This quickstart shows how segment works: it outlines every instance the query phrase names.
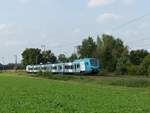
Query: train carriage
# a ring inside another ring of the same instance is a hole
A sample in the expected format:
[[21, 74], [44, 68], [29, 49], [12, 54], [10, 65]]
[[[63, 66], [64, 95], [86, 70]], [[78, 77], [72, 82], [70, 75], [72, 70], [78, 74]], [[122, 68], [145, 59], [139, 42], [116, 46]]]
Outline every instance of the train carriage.
[[76, 73], [86, 73], [84, 74], [96, 73], [100, 71], [100, 67], [99, 62], [97, 59], [93, 58], [85, 58], [83, 59], [79, 59], [72, 62], [66, 63], [49, 64], [35, 65], [29, 65], [26, 67], [26, 71], [30, 73], [36, 73], [41, 71], [44, 72], [59, 73], [71, 73], [69, 74]]

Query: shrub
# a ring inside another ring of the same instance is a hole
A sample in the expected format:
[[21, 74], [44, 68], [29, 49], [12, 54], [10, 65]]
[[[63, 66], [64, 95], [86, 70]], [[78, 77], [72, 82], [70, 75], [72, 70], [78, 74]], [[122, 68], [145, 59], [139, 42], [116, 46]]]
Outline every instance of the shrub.
[[148, 75], [148, 70], [150, 69], [148, 69], [150, 65], [150, 55], [148, 55], [148, 56], [144, 58], [144, 59], [140, 66], [141, 66], [141, 68], [142, 74], [147, 75]]
[[149, 65], [147, 72], [148, 72], [148, 76], [150, 76], [150, 67]]
[[101, 71], [97, 74], [100, 76], [104, 76], [109, 75], [109, 72], [107, 70], [104, 69], [100, 70]]
[[41, 72], [41, 71], [37, 73], [36, 76], [34, 75], [33, 77], [40, 77], [49, 79], [58, 80], [65, 80], [65, 81], [69, 80], [82, 79], [84, 78], [81, 76], [80, 77], [72, 75], [68, 75], [64, 74], [66, 75], [62, 74], [54, 74], [50, 72]]
[[141, 71], [140, 73], [141, 69], [142, 68], [138, 65], [132, 65], [128, 66], [127, 70], [128, 68], [128, 74], [131, 75], [141, 75]]
[[42, 71], [40, 71], [35, 75], [40, 76], [43, 74]]
[[120, 86], [131, 87], [146, 87], [150, 86], [150, 81], [146, 79], [130, 79], [126, 80], [119, 80], [111, 82], [110, 85]]
[[126, 75], [128, 74], [128, 69], [127, 68], [129, 64], [129, 60], [127, 56], [122, 56], [119, 60], [118, 58], [117, 67], [116, 65], [116, 70], [117, 74]]

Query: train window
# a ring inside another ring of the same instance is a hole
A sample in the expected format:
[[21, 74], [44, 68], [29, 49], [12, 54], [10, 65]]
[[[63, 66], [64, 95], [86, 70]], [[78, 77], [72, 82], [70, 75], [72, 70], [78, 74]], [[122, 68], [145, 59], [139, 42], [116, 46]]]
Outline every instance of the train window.
[[46, 67], [42, 67], [42, 70], [46, 70]]
[[67, 66], [65, 66], [65, 69], [67, 69]]
[[73, 65], [72, 66], [71, 64], [70, 69], [73, 69]]
[[59, 70], [62, 70], [62, 66], [59, 66]]
[[87, 66], [90, 64], [87, 62], [84, 64]]
[[98, 64], [96, 59], [91, 59], [90, 62], [92, 66], [97, 66]]
[[73, 65], [67, 66], [66, 64], [65, 69], [73, 69]]
[[34, 70], [38, 70], [37, 66], [35, 69], [34, 67]]
[[81, 65], [77, 64], [77, 68], [80, 68], [80, 66]]
[[65, 66], [65, 69], [69, 69], [69, 66]]
[[57, 70], [57, 67], [55, 66], [51, 68], [54, 70]]

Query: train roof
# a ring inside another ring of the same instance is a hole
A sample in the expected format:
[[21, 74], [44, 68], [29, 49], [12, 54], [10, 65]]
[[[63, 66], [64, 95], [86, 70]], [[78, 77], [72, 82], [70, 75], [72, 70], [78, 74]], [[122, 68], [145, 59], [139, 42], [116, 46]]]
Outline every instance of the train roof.
[[66, 64], [79, 63], [84, 61], [88, 61], [92, 59], [97, 59], [95, 58], [82, 58], [84, 59], [79, 59], [75, 60], [72, 62], [61, 63], [49, 64], [44, 64], [32, 65], [27, 65], [27, 67], [37, 66], [50, 65], [58, 65], [62, 64], [60, 65]]
[[76, 63], [84, 61], [89, 61], [91, 59], [96, 59], [94, 58], [82, 58], [84, 59], [80, 59], [74, 60], [74, 63]]

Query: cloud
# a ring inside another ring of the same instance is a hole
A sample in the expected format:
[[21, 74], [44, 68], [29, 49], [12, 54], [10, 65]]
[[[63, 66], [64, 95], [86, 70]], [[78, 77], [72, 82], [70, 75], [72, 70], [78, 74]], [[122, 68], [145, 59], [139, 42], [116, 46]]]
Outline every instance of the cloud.
[[3, 35], [11, 35], [15, 33], [16, 33], [16, 25], [14, 24], [0, 24], [0, 36]]
[[6, 24], [0, 24], [0, 31], [4, 30], [7, 26]]
[[96, 21], [100, 24], [110, 24], [110, 23], [118, 21], [120, 18], [121, 20], [121, 17], [115, 14], [111, 13], [105, 13], [97, 17]]
[[31, 1], [32, 0], [16, 0], [22, 4], [25, 4]]
[[135, 0], [123, 0], [124, 3], [129, 5], [135, 3], [137, 1]]
[[88, 5], [90, 7], [95, 7], [109, 4], [115, 1], [116, 0], [89, 0]]
[[77, 29], [73, 29], [72, 33], [73, 35], [80, 34], [81, 30], [80, 28], [75, 28]]
[[110, 4], [117, 2], [123, 3], [124, 4], [128, 4], [128, 5], [132, 4], [136, 2], [136, 0], [89, 0], [88, 5], [88, 6], [92, 8], [92, 7], [96, 7]]
[[9, 23], [7, 24], [0, 24], [0, 33], [1, 41], [4, 42], [0, 45], [7, 46], [13, 46], [18, 44], [18, 41], [16, 37], [17, 32], [17, 28], [16, 24]]

